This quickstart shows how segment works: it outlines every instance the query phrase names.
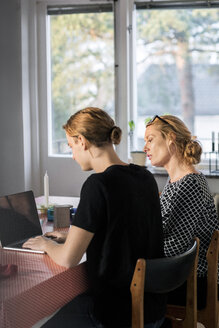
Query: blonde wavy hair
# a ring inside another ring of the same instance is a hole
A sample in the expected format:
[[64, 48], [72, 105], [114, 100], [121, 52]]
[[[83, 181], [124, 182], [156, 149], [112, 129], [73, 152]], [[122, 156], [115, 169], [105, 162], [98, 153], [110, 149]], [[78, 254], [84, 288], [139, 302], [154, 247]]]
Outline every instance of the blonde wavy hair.
[[[182, 120], [177, 117], [172, 115], [168, 115], [158, 116], [156, 114], [155, 118], [150, 121], [146, 126], [147, 127], [153, 125], [157, 127], [160, 131], [165, 140], [170, 137], [175, 145], [177, 152], [179, 156], [185, 163], [189, 165], [193, 164], [194, 165], [199, 163], [201, 158], [202, 150], [200, 143], [196, 138], [196, 136], [192, 136], [191, 132], [189, 130]], [[175, 136], [175, 138], [171, 138], [171, 134]]]

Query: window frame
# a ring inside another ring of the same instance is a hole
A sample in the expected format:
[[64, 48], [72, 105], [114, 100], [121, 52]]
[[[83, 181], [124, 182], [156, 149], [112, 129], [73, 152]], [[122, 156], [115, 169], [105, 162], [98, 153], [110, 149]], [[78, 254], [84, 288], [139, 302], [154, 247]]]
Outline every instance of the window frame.
[[[50, 137], [47, 127], [51, 122], [48, 109], [51, 103], [48, 79], [50, 66], [48, 60], [49, 47], [48, 46], [48, 33], [47, 14], [47, 6], [62, 5], [66, 4], [66, 0], [34, 0], [28, 4], [30, 15], [28, 26], [30, 31], [29, 40], [29, 45], [30, 57], [29, 61], [30, 73], [30, 101], [33, 105], [31, 111], [32, 121], [36, 121], [36, 127], [32, 133], [32, 161], [36, 171], [40, 172], [41, 177], [47, 166], [47, 161], [44, 157], [48, 157], [48, 161], [52, 161], [58, 158], [62, 157], [64, 161], [70, 159], [66, 156], [48, 156], [49, 151], [46, 140]], [[185, 4], [194, 3], [194, 1], [143, 1], [141, 0], [113, 1], [115, 10], [114, 16], [115, 22], [115, 116], [116, 122], [121, 128], [123, 132], [123, 136], [121, 144], [116, 147], [118, 155], [125, 161], [129, 161], [129, 153], [128, 122], [132, 120], [136, 121], [137, 115], [137, 99], [136, 62], [135, 48], [136, 32], [135, 17], [136, 11], [139, 6], [160, 5], [174, 4], [181, 6]], [[83, 0], [68, 0], [68, 4], [80, 5], [89, 3], [102, 4], [108, 3], [108, 0], [99, 0], [95, 1]], [[210, 0], [209, 3], [215, 7], [219, 7], [219, 1]], [[194, 0], [199, 5], [206, 4], [205, 0]], [[201, 163], [202, 167], [207, 169], [208, 165], [208, 160]], [[37, 168], [37, 163], [40, 168]], [[36, 133], [38, 138], [36, 140]]]
[[[119, 155], [124, 160], [128, 160], [128, 142], [126, 136], [128, 132], [129, 108], [129, 96], [130, 92], [129, 79], [129, 71], [128, 67], [129, 59], [129, 39], [128, 31], [126, 28], [129, 19], [128, 14], [128, 6], [124, 6], [124, 4], [129, 4], [129, 2], [121, 3], [121, 1], [110, 1], [114, 3], [115, 13], [114, 20], [115, 18], [115, 115], [116, 123], [122, 128], [123, 136], [121, 144], [116, 148]], [[43, 139], [51, 138], [51, 134], [46, 134], [48, 124], [51, 122], [50, 112], [51, 101], [50, 97], [51, 93], [51, 88], [49, 79], [50, 73], [50, 66], [48, 61], [49, 55], [49, 29], [47, 17], [45, 17], [47, 13], [47, 6], [51, 6], [63, 4], [63, 6], [66, 2], [62, 0], [49, 0], [45, 1], [37, 1], [37, 27], [39, 47], [38, 48], [38, 73], [40, 120], [42, 128]], [[88, 3], [92, 5], [93, 1], [85, 0], [80, 1], [76, 0], [71, 0], [67, 3], [78, 5], [86, 4]], [[109, 0], [99, 0], [94, 3], [103, 4], [109, 3]], [[51, 157], [64, 157], [61, 155], [48, 155]], [[43, 118], [46, 111], [47, 113], [47, 118]], [[47, 146], [47, 153], [50, 153]], [[126, 23], [121, 25], [121, 21]], [[51, 131], [51, 126], [48, 130]]]
[[[147, 0], [149, 1], [141, 0], [129, 0], [133, 2], [133, 6], [135, 7], [135, 10], [146, 9], [151, 10], [155, 9], [159, 10], [172, 9], [212, 9], [219, 8], [219, 0], [180, 0]], [[209, 170], [209, 167], [210, 159], [203, 155], [201, 161], [198, 165], [198, 169], [203, 170]], [[135, 112], [134, 117], [137, 117], [137, 99], [136, 97], [135, 109], [136, 113]], [[150, 162], [147, 166], [152, 167]], [[132, 65], [136, 65], [136, 62], [133, 62]], [[136, 90], [137, 88], [137, 78], [136, 81]], [[132, 37], [135, 39], [136, 35]]]
[[[81, 4], [55, 5], [51, 5], [51, 4], [47, 6], [48, 34], [49, 49], [48, 50], [48, 61], [52, 63], [51, 48], [51, 33], [50, 29], [52, 24], [51, 21], [54, 16], [61, 16], [68, 15], [74, 17], [79, 14], [91, 14], [95, 13], [97, 15], [103, 13], [111, 13], [113, 20], [113, 34], [115, 31], [114, 6], [114, 1], [108, 1], [93, 3], [87, 1], [87, 4]], [[51, 105], [53, 99], [50, 99], [49, 114], [49, 123], [48, 121], [50, 134], [49, 143], [49, 156], [54, 157], [71, 157], [71, 153], [69, 148], [69, 153], [66, 154], [61, 152], [54, 152], [53, 145], [56, 140], [54, 140], [54, 128], [52, 125], [52, 118], [53, 114], [52, 110]], [[52, 91], [52, 72], [48, 68], [48, 86], [49, 84], [48, 92], [50, 92], [50, 96], [52, 94], [51, 89]], [[113, 92], [113, 105], [115, 110], [115, 86]], [[114, 71], [112, 74], [115, 81], [115, 62], [112, 67]], [[114, 53], [115, 43], [113, 38], [112, 46]], [[66, 144], [65, 138], [60, 142]], [[113, 56], [113, 61], [115, 61], [115, 56]], [[65, 122], [62, 122], [60, 127]], [[87, 104], [83, 105], [86, 106]], [[63, 133], [64, 136], [64, 130]]]

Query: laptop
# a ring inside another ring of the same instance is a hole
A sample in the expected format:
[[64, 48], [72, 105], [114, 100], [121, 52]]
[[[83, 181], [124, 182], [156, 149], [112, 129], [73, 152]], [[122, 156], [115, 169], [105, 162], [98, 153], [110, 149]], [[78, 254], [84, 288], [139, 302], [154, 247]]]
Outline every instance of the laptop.
[[27, 252], [44, 254], [44, 251], [35, 250], [31, 250], [26, 248], [22, 248], [23, 243], [30, 238], [38, 235], [42, 235], [42, 230], [38, 214], [35, 200], [34, 196], [33, 191], [28, 191], [5, 196], [0, 197], [0, 238], [1, 244], [4, 249], [13, 250], [17, 250]]

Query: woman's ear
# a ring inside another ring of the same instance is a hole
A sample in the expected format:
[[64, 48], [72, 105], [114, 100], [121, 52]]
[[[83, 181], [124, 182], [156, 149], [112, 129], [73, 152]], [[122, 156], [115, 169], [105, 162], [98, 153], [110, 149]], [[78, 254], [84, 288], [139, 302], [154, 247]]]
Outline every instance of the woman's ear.
[[89, 148], [89, 143], [87, 139], [82, 135], [79, 135], [78, 137], [78, 141], [79, 141], [83, 149], [86, 150]]
[[174, 144], [176, 139], [176, 135], [172, 132], [170, 132], [168, 136], [168, 145], [169, 147]]

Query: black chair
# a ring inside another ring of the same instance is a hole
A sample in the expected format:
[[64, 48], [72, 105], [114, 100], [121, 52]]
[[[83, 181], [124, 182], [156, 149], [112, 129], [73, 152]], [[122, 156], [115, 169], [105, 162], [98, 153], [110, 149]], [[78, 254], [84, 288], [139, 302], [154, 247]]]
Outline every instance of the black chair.
[[[197, 320], [204, 325], [205, 328], [217, 328], [218, 326], [219, 311], [218, 290], [218, 275], [219, 241], [219, 230], [215, 230], [212, 236], [210, 244], [207, 253], [206, 257], [208, 265], [207, 278], [207, 285], [206, 306], [202, 309], [197, 311]], [[185, 318], [186, 308], [185, 306], [171, 305], [169, 304], [167, 308], [167, 312], [169, 316], [176, 316], [176, 314], [178, 318]], [[188, 295], [185, 296], [188, 297]]]
[[144, 328], [144, 292], [157, 293], [167, 293], [179, 287], [187, 280], [187, 295], [186, 314], [184, 319], [179, 319], [176, 317], [171, 317], [172, 327], [193, 328], [197, 328], [197, 267], [198, 261], [199, 239], [195, 238], [193, 243], [187, 251], [177, 256], [146, 260], [144, 259], [138, 259], [136, 265], [130, 288], [132, 297], [132, 328]]

